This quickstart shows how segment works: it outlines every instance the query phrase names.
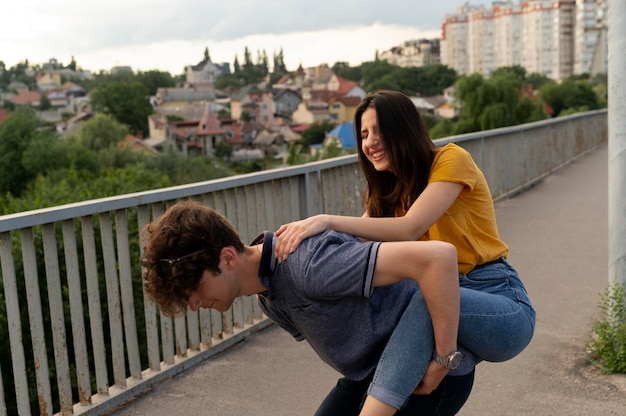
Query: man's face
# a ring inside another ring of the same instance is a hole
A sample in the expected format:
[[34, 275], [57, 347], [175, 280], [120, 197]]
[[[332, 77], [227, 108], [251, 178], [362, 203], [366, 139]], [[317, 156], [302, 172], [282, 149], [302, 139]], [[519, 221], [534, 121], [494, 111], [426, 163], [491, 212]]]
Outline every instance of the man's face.
[[228, 310], [231, 306], [236, 296], [236, 291], [234, 287], [230, 282], [233, 281], [225, 270], [218, 275], [205, 269], [197, 289], [190, 294], [188, 301], [189, 307], [193, 312], [201, 308], [211, 308], [221, 312]]

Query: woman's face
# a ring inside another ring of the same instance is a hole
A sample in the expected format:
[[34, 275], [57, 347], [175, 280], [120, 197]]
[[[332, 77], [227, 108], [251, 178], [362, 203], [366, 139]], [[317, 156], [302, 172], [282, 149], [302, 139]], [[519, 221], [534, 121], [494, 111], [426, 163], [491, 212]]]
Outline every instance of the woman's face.
[[387, 171], [391, 169], [391, 165], [385, 148], [382, 136], [379, 132], [377, 114], [375, 109], [369, 106], [363, 113], [361, 117], [361, 129], [360, 133], [362, 140], [362, 151], [366, 157], [377, 171]]

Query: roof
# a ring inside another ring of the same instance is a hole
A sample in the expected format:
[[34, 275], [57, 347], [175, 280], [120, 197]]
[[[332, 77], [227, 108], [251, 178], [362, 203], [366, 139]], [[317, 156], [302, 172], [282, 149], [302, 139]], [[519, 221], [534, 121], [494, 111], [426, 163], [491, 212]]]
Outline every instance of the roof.
[[214, 91], [210, 89], [198, 88], [158, 88], [157, 95], [161, 98], [162, 102], [173, 101], [215, 101], [215, 95]]
[[437, 96], [425, 97], [410, 97], [416, 108], [424, 110], [432, 110], [440, 106], [446, 102], [446, 98], [442, 95]]
[[154, 154], [155, 150], [151, 147], [143, 142], [143, 140], [132, 135], [128, 135], [118, 143], [118, 147], [122, 149], [128, 148], [131, 150], [136, 151], [147, 154]]
[[253, 143], [259, 145], [272, 145], [278, 138], [282, 138], [286, 143], [295, 142], [301, 138], [300, 134], [293, 131], [287, 126], [283, 126], [277, 131], [270, 131], [266, 129], [262, 131], [254, 138]]
[[12, 97], [11, 100], [14, 104], [23, 104], [30, 103], [39, 102], [41, 98], [41, 93], [34, 91], [21, 91], [20, 93]]
[[338, 139], [340, 144], [342, 148], [352, 148], [356, 147], [356, 142], [353, 129], [353, 122], [348, 122], [339, 124], [326, 134], [329, 137], [333, 137]]
[[357, 86], [359, 86], [357, 82], [345, 79], [337, 75], [335, 75], [340, 84], [338, 91], [338, 93], [342, 94], [346, 94], [347, 93]]
[[335, 101], [341, 102], [342, 103], [346, 106], [351, 107], [357, 107], [360, 103], [362, 99], [360, 97], [354, 96], [341, 96], [331, 100], [331, 103]]
[[225, 135], [226, 133], [221, 127], [219, 121], [216, 116], [213, 112], [210, 105], [207, 103], [204, 114], [198, 126], [197, 135]]

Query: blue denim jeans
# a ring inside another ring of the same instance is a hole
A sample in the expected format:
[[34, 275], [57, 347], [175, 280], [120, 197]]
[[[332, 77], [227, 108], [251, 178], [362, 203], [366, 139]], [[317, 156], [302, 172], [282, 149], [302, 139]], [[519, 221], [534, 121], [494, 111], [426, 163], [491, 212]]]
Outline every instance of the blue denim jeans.
[[[496, 261], [475, 267], [469, 274], [459, 274], [460, 290], [460, 314], [458, 338], [459, 348], [464, 355], [461, 367], [450, 374], [462, 375], [472, 371], [475, 363], [484, 360], [494, 362], [500, 362], [513, 358], [527, 346], [533, 335], [535, 324], [535, 311], [516, 270], [503, 258]], [[432, 324], [422, 293], [420, 291], [415, 294], [396, 327], [381, 357], [368, 392], [372, 396], [394, 407], [401, 409], [423, 376], [430, 362], [434, 348]]]

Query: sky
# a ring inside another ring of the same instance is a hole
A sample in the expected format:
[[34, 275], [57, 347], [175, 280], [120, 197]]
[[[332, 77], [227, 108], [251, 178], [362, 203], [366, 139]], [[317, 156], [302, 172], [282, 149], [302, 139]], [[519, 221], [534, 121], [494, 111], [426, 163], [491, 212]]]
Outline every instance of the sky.
[[[266, 51], [271, 66], [273, 55], [282, 49], [287, 70], [293, 71], [301, 64], [306, 67], [343, 61], [355, 66], [374, 59], [376, 51], [383, 52], [408, 40], [441, 37], [441, 24], [446, 14], [453, 13], [469, 0], [442, 0], [428, 1], [406, 0], [110, 0], [103, 1], [66, 0], [13, 0], [0, 22], [0, 59], [9, 68], [26, 59], [31, 63], [46, 63], [52, 58], [65, 65], [69, 64], [73, 56], [79, 67], [96, 72], [118, 66], [131, 66], [133, 70], [155, 70], [168, 71], [174, 75], [182, 74], [186, 65], [194, 65], [202, 61], [206, 47], [213, 63], [233, 62], [236, 55], [242, 64], [245, 47], [250, 51], [252, 60], [256, 63], [258, 51]], [[471, 0], [472, 5], [489, 4], [483, 0]]]

